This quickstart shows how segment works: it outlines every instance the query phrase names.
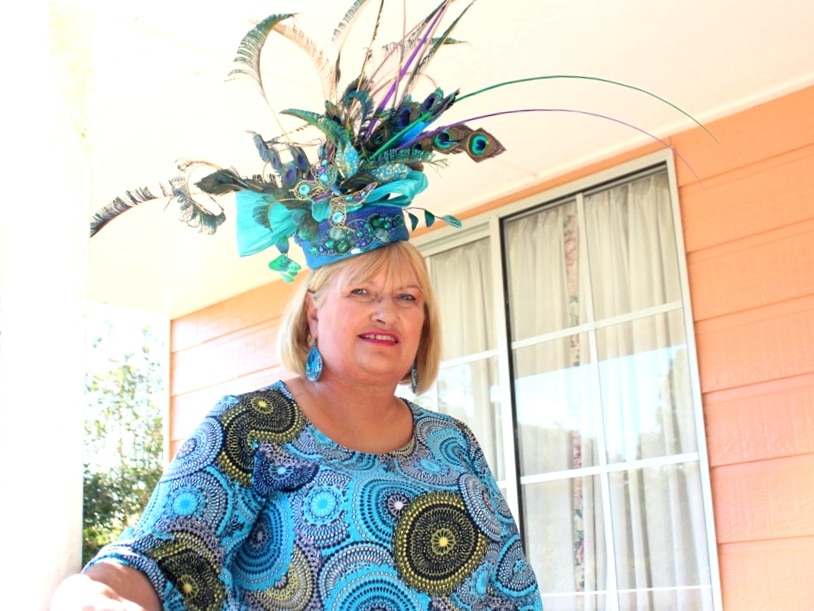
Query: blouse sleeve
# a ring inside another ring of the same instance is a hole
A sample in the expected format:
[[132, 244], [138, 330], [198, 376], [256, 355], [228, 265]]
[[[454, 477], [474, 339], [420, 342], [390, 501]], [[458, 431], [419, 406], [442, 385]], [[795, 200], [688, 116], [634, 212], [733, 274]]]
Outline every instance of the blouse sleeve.
[[493, 577], [492, 587], [500, 593], [501, 598], [513, 600], [516, 609], [542, 611], [541, 596], [538, 583], [532, 567], [526, 557], [515, 520], [486, 460], [479, 443], [469, 427], [465, 423], [459, 422], [459, 427], [466, 440], [469, 461], [474, 473], [485, 487], [487, 494], [483, 495], [484, 501], [490, 503], [496, 517], [500, 540], [497, 569]]
[[257, 418], [251, 405], [241, 397], [223, 397], [182, 446], [157, 485], [137, 525], [125, 531], [117, 541], [102, 548], [88, 566], [104, 561], [114, 561], [140, 570], [147, 576], [167, 609], [231, 607], [231, 560], [249, 534], [264, 501], [250, 486], [255, 449], [252, 439]]

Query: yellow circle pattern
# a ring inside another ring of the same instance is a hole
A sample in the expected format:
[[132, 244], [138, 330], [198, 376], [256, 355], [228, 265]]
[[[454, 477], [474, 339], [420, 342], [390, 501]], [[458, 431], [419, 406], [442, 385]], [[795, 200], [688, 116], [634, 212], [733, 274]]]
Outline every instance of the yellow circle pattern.
[[481, 562], [487, 549], [488, 541], [467, 512], [463, 499], [457, 494], [445, 491], [438, 491], [419, 495], [407, 506], [399, 517], [394, 534], [394, 546], [395, 564], [403, 580], [415, 589], [433, 595], [445, 595], [451, 593]]

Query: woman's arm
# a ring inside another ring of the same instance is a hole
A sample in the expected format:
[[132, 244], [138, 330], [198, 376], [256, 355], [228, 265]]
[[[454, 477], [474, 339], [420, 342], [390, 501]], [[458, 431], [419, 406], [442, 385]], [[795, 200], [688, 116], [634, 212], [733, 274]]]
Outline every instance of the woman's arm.
[[83, 573], [71, 576], [61, 583], [55, 592], [51, 602], [50, 611], [161, 611], [161, 604], [154, 589], [145, 575], [136, 569], [111, 562], [101, 562], [86, 569]]

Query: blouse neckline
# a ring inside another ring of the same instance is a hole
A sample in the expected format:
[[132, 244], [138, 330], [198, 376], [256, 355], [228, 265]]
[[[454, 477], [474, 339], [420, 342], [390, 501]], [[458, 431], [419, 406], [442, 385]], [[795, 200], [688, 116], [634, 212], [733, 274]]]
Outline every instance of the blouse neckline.
[[286, 399], [290, 401], [296, 410], [300, 413], [306, 424], [306, 428], [311, 431], [311, 436], [322, 445], [329, 445], [334, 449], [360, 456], [369, 456], [385, 458], [407, 457], [414, 452], [416, 445], [416, 432], [417, 406], [407, 399], [400, 397], [396, 397], [405, 403], [412, 416], [412, 431], [409, 439], [403, 447], [385, 452], [367, 452], [348, 447], [334, 440], [312, 422], [301, 408], [287, 383], [283, 380], [279, 380], [277, 384], [284, 392]]

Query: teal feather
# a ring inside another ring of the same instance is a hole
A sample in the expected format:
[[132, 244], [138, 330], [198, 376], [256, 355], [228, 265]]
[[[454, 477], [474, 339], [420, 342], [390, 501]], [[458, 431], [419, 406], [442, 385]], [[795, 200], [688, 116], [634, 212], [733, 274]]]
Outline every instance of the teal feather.
[[285, 114], [299, 118], [322, 131], [331, 142], [336, 145], [350, 141], [351, 137], [350, 133], [341, 125], [315, 112], [297, 109], [287, 109], [280, 112]]
[[143, 203], [171, 197], [174, 191], [172, 181], [165, 181], [158, 184], [160, 195], [154, 195], [151, 187], [140, 187], [126, 191], [123, 195], [117, 197], [97, 210], [93, 215], [90, 222], [90, 237], [94, 236], [108, 223], [121, 214]]
[[482, 88], [464, 95], [459, 96], [458, 101], [461, 101], [488, 91], [499, 88], [528, 82], [559, 79], [585, 80], [608, 84], [632, 90], [644, 94], [657, 100], [667, 105], [680, 113], [692, 121], [717, 142], [717, 139], [710, 130], [694, 117], [670, 101], [654, 93], [640, 87], [614, 80], [586, 75], [564, 74], [554, 74], [552, 75], [542, 75], [517, 79], [496, 83]]
[[290, 13], [271, 15], [264, 19], [245, 35], [239, 44], [233, 67], [226, 79], [230, 79], [241, 76], [247, 76], [257, 84], [262, 94], [266, 97], [260, 69], [260, 59], [263, 48], [271, 32], [277, 24], [294, 16]]
[[[355, 0], [343, 16], [335, 28], [332, 37], [332, 43], [340, 49], [342, 48], [346, 39], [358, 17], [362, 8], [367, 4], [368, 0]], [[379, 13], [373, 32], [375, 37], [380, 21], [381, 13], [384, 2], [381, 0], [380, 4]]]
[[345, 108], [349, 109], [343, 118], [343, 124], [346, 129], [356, 132], [360, 131], [360, 127], [371, 117], [375, 109], [375, 106], [368, 92], [356, 88], [356, 82], [353, 82], [343, 96], [342, 102]]
[[501, 143], [493, 136], [481, 128], [475, 130], [466, 138], [464, 150], [474, 161], [479, 162], [493, 157], [502, 153], [506, 150]]
[[[357, 19], [361, 9], [367, 4], [368, 0], [355, 0], [351, 6], [346, 12], [335, 29], [332, 38], [332, 42], [337, 50], [337, 54], [334, 73], [336, 83], [340, 82], [341, 74], [341, 60], [343, 47], [346, 39]], [[371, 39], [375, 40], [380, 25], [381, 17], [384, 5], [384, 0], [380, 0], [380, 4], [372, 34]], [[369, 45], [365, 63], [369, 60], [371, 45]], [[364, 65], [360, 71], [360, 79], [364, 71]], [[346, 108], [350, 109], [350, 105]]]
[[220, 195], [241, 190], [249, 190], [259, 192], [263, 192], [267, 184], [264, 181], [242, 177], [233, 170], [229, 169], [219, 169], [199, 180], [195, 185], [207, 194]]
[[452, 215], [445, 215], [440, 218], [445, 222], [445, 223], [454, 228], [459, 229], [463, 226], [462, 222], [456, 217]]
[[364, 160], [361, 166], [361, 171], [370, 171], [371, 168], [380, 167], [398, 163], [408, 165], [421, 164], [434, 161], [433, 151], [429, 150], [424, 150], [414, 147], [397, 150], [395, 149], [384, 150], [382, 154], [374, 158], [369, 157], [368, 159]]
[[447, 28], [440, 37], [432, 38], [429, 49], [424, 53], [416, 68], [410, 75], [409, 79], [406, 84], [406, 91], [411, 91], [414, 84], [419, 75], [424, 73], [429, 63], [442, 46], [448, 44], [460, 44], [460, 41], [451, 38], [450, 35], [452, 31], [470, 8], [474, 5], [474, 0], [471, 1], [457, 16]]

